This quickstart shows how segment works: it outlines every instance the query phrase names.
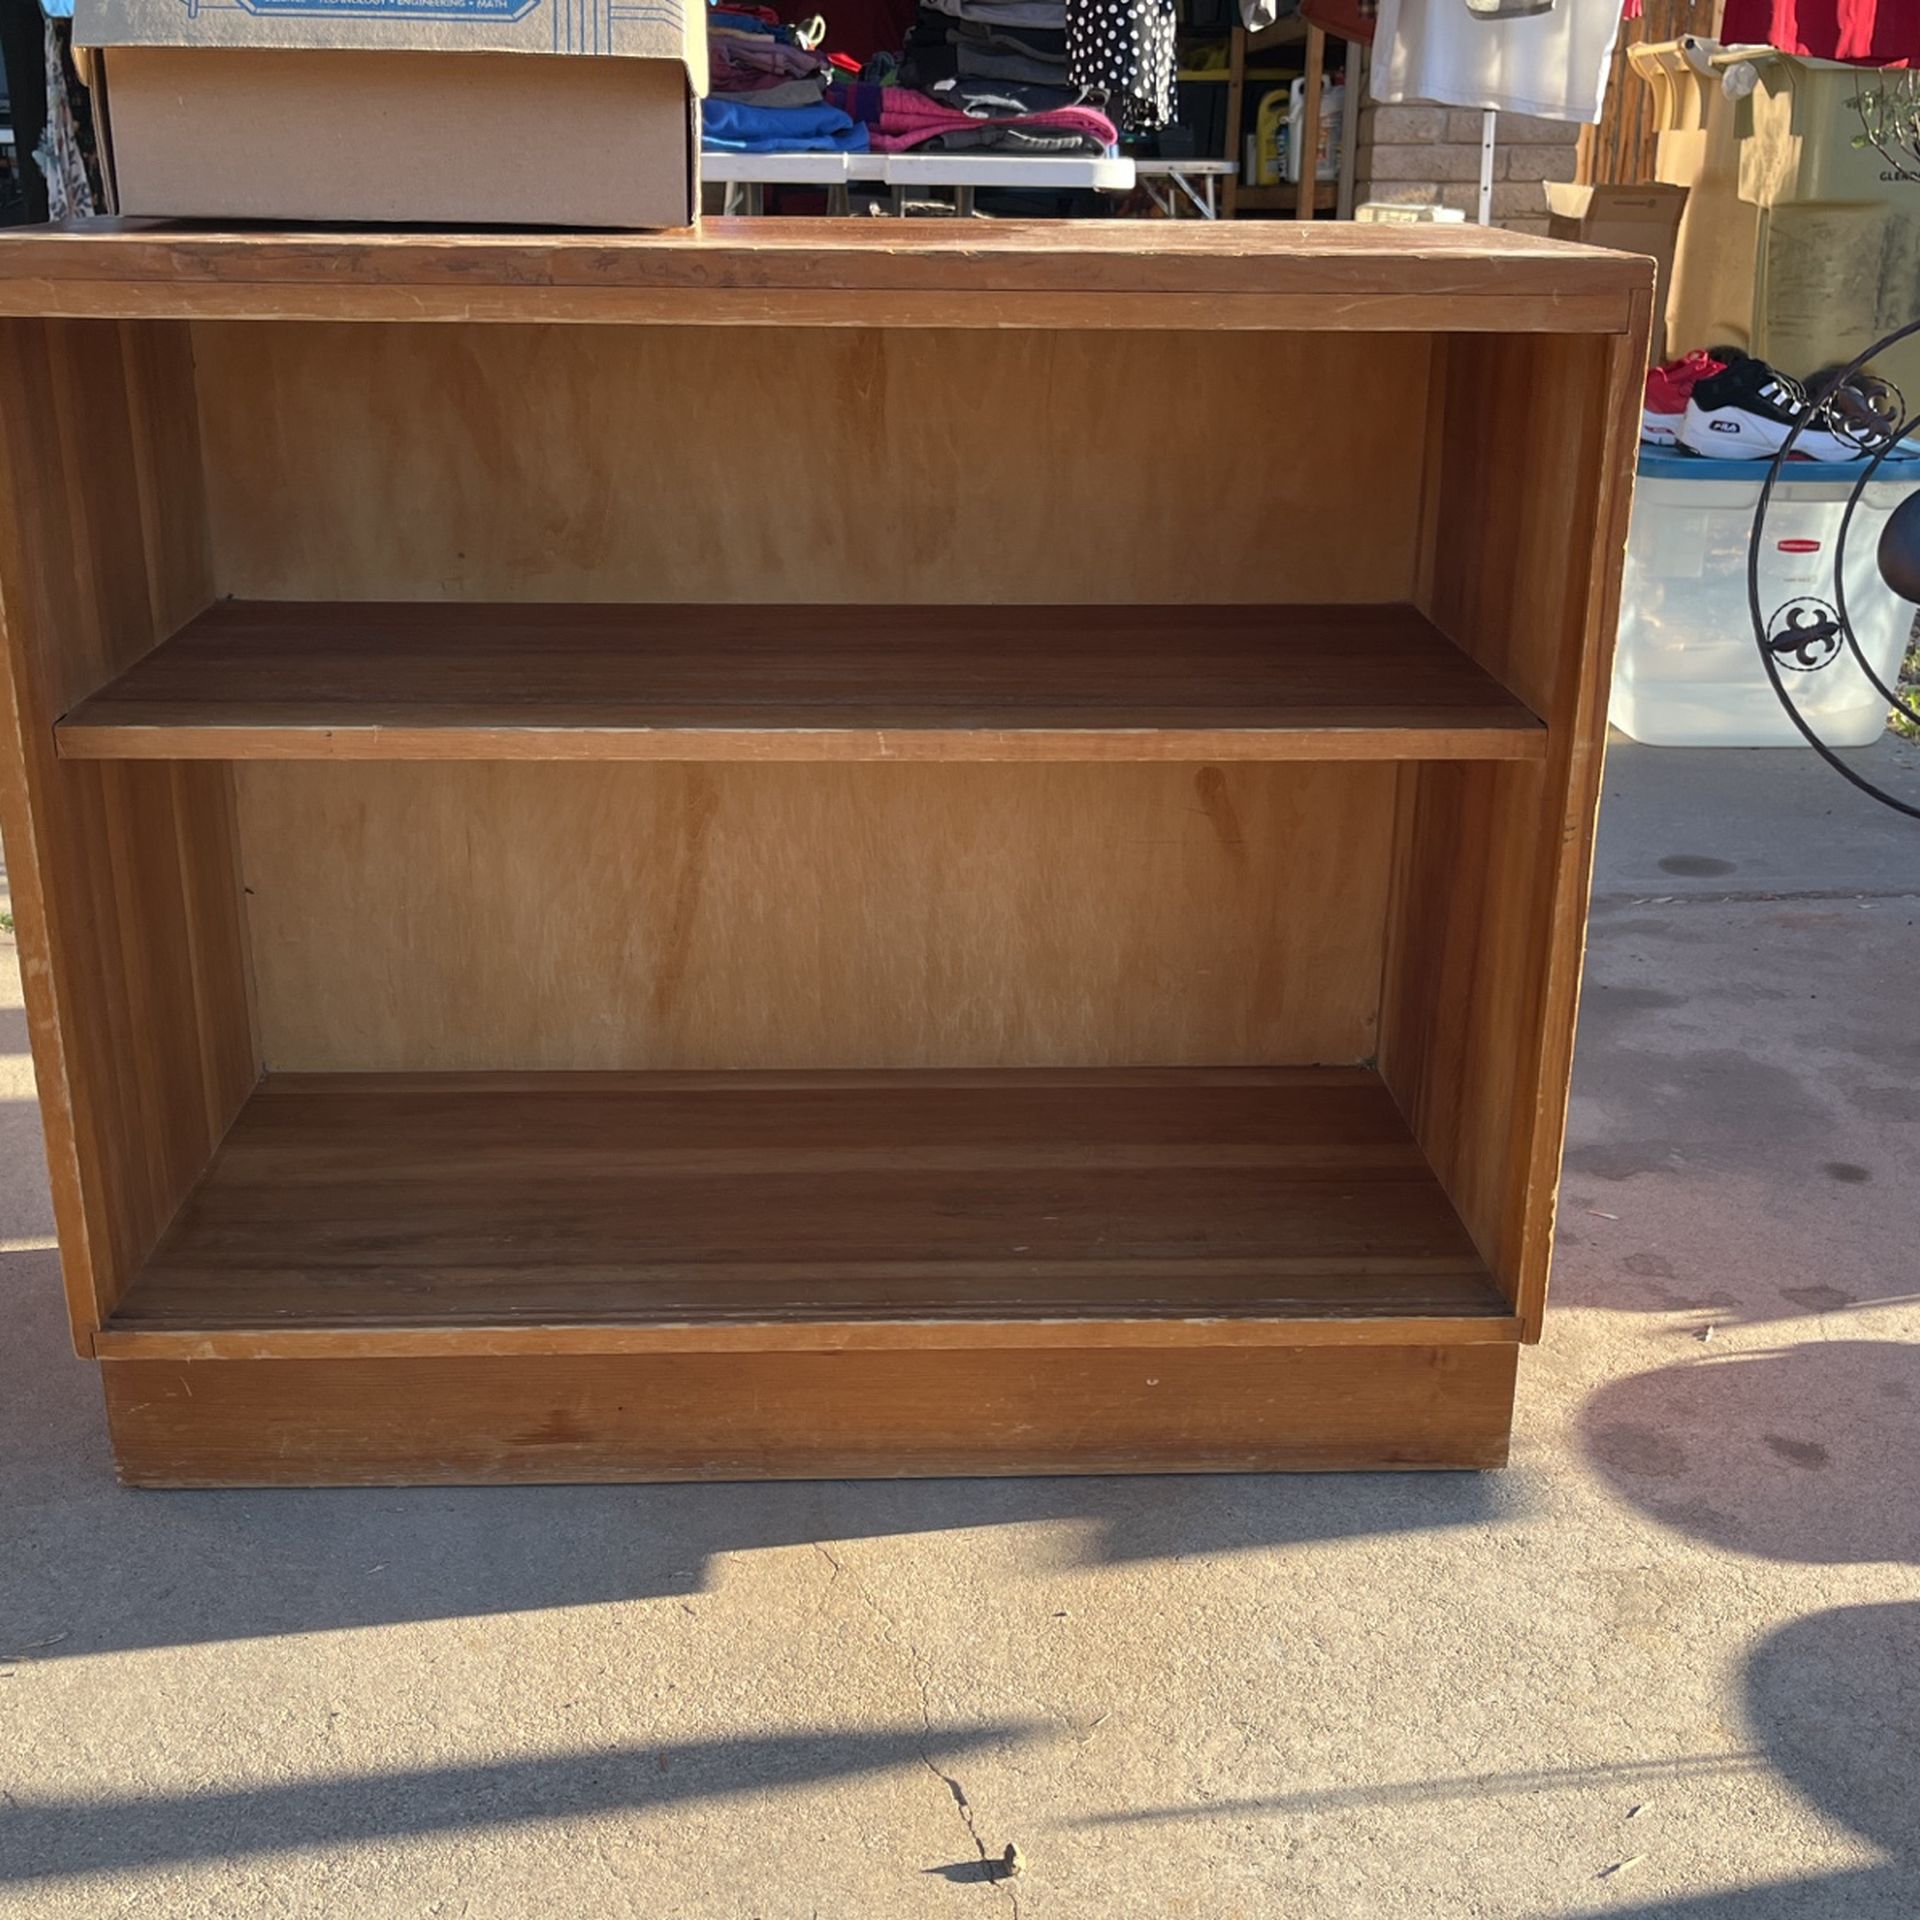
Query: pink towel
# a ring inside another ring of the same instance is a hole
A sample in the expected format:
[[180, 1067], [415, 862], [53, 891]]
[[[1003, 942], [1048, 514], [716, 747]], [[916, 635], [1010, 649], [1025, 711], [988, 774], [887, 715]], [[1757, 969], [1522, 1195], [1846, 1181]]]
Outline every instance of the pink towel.
[[876, 152], [906, 151], [952, 132], [987, 127], [1004, 127], [1037, 134], [1075, 135], [1091, 146], [1103, 150], [1112, 145], [1117, 133], [1110, 121], [1088, 109], [1077, 108], [1005, 119], [978, 119], [956, 113], [937, 123], [921, 125], [906, 131], [885, 130], [871, 134], [871, 145]]
[[1118, 138], [1113, 121], [1090, 107], [1071, 107], [1024, 115], [977, 117], [960, 112], [916, 90], [894, 86], [861, 88], [829, 88], [829, 98], [857, 119], [864, 119], [870, 128], [872, 147], [878, 151], [905, 151], [949, 133], [976, 131], [986, 127], [1005, 127], [1040, 135], [1075, 136], [1103, 150]]

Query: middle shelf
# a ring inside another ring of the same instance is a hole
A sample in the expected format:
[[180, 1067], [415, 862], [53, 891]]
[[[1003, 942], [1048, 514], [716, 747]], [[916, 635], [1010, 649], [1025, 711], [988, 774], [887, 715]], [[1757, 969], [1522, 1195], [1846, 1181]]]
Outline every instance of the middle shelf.
[[1411, 606], [848, 606], [288, 602], [217, 602], [59, 722], [58, 753], [76, 759], [871, 761], [1077, 761], [1542, 759], [1547, 735], [1539, 719]]

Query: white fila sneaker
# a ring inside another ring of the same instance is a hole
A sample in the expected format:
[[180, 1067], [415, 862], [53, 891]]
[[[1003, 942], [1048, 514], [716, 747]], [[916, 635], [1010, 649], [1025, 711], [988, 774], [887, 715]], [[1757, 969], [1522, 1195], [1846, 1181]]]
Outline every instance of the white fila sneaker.
[[1678, 444], [1704, 457], [1735, 460], [1773, 459], [1798, 423], [1806, 422], [1793, 446], [1794, 453], [1816, 461], [1844, 462], [1864, 459], [1881, 444], [1872, 431], [1836, 418], [1827, 404], [1812, 405], [1803, 386], [1757, 359], [1741, 359], [1694, 385], [1678, 435]]

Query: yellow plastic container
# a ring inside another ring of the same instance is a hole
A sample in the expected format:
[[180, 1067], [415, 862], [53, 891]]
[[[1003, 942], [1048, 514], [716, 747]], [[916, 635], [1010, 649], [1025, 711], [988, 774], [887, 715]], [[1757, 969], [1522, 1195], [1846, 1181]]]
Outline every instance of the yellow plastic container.
[[[1852, 358], [1879, 337], [1920, 315], [1920, 177], [1920, 156], [1896, 136], [1881, 150], [1863, 139], [1862, 94], [1907, 101], [1910, 125], [1920, 104], [1905, 71], [1864, 68], [1758, 50], [1731, 63], [1740, 199], [1762, 211], [1753, 290], [1753, 350], [1797, 376]], [[1912, 404], [1920, 404], [1920, 341], [1909, 341], [1878, 367], [1899, 384]]]
[[1746, 51], [1732, 70], [1738, 84], [1750, 71], [1754, 85], [1736, 102], [1734, 131], [1739, 150], [1740, 198], [1759, 207], [1879, 204], [1920, 212], [1920, 178], [1920, 155], [1893, 145], [1891, 158], [1871, 144], [1856, 144], [1866, 132], [1858, 100], [1906, 100], [1915, 108], [1920, 104], [1909, 92], [1912, 78], [1905, 70], [1883, 70], [1802, 58], [1764, 49]]
[[1285, 158], [1285, 141], [1289, 124], [1289, 93], [1285, 85], [1268, 91], [1260, 100], [1255, 120], [1253, 177], [1250, 183], [1256, 186], [1273, 186], [1282, 183]]
[[[1677, 242], [1667, 313], [1669, 354], [1718, 343], [1740, 346], [1798, 377], [1854, 357], [1877, 339], [1920, 314], [1920, 181], [1909, 181], [1877, 151], [1852, 144], [1862, 127], [1855, 99], [1863, 89], [1906, 85], [1905, 75], [1787, 56], [1766, 48], [1727, 49], [1697, 40], [1633, 48], [1629, 61], [1652, 88], [1658, 127], [1657, 177], [1691, 189]], [[1920, 339], [1898, 348], [1879, 368], [1920, 407]]]

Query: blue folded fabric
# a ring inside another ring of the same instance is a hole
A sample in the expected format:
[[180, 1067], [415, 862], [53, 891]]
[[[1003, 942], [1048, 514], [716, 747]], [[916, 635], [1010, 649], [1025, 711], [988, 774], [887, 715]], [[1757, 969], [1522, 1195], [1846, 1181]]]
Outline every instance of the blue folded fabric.
[[714, 150], [762, 153], [797, 152], [864, 152], [869, 150], [868, 128], [831, 106], [779, 108], [756, 108], [741, 98], [709, 96], [702, 105], [703, 147]]
[[757, 34], [789, 44], [795, 43], [796, 37], [791, 26], [767, 23], [754, 16], [734, 13], [720, 8], [709, 8], [708, 19], [710, 24], [745, 32]]

